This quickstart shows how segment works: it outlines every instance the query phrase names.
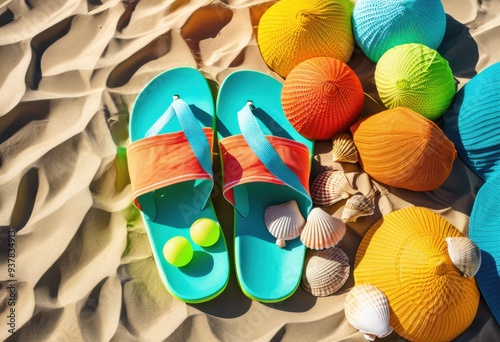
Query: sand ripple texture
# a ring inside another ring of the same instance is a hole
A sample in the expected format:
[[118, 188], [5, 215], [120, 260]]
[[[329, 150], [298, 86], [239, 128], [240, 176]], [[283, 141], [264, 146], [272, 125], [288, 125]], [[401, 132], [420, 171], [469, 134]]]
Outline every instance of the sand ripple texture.
[[[222, 80], [233, 71], [241, 69], [259, 70], [281, 79], [265, 65], [258, 48], [256, 34], [259, 17], [276, 1], [252, 0], [0, 0], [0, 243], [5, 244], [8, 229], [16, 229], [16, 334], [12, 337], [6, 329], [8, 276], [5, 257], [0, 258], [0, 340], [21, 341], [265, 341], [273, 340], [364, 341], [362, 335], [348, 324], [342, 311], [346, 293], [353, 285], [352, 273], [340, 292], [330, 297], [314, 298], [299, 288], [294, 296], [282, 303], [267, 305], [251, 301], [240, 292], [233, 271], [227, 289], [217, 298], [205, 304], [187, 305], [171, 297], [159, 279], [140, 215], [131, 204], [131, 195], [124, 150], [129, 142], [128, 127], [129, 112], [136, 95], [147, 82], [164, 70], [179, 66], [196, 67], [207, 77], [215, 95]], [[497, 1], [443, 0], [448, 15], [448, 28], [440, 53], [449, 60], [460, 87], [477, 72], [499, 60], [500, 8]], [[379, 218], [384, 207], [427, 206], [443, 215], [459, 229], [466, 231], [473, 197], [482, 183], [458, 160], [448, 181], [433, 193], [417, 194], [385, 187], [376, 214], [349, 224], [346, 236], [340, 245], [352, 261], [363, 233]], [[348, 63], [362, 81], [366, 99], [363, 114], [376, 113], [382, 109], [373, 80], [374, 65], [357, 49]], [[356, 189], [371, 188], [371, 180], [355, 165], [345, 166], [331, 161], [331, 142], [316, 144], [313, 168], [316, 175], [327, 169], [345, 169]], [[483, 302], [480, 313], [461, 341], [473, 340], [500, 332]], [[214, 200], [231, 249], [232, 229], [231, 209], [220, 195], [220, 178], [214, 192]], [[342, 202], [326, 209], [340, 218]], [[384, 340], [402, 340], [393, 334]]]

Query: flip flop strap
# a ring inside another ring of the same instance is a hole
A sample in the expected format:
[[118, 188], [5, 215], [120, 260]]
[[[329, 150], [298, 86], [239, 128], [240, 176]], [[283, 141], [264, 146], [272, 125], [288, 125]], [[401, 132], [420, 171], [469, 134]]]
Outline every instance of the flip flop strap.
[[[193, 205], [198, 209], [203, 209], [208, 201], [213, 187], [213, 177], [211, 164], [211, 143], [213, 139], [213, 132], [211, 127], [202, 128], [186, 102], [176, 98], [163, 114], [146, 133], [146, 137], [130, 144], [127, 148], [127, 153], [134, 203], [152, 221], [156, 216], [156, 210], [153, 192], [167, 186], [186, 181], [201, 180], [194, 185], [198, 197]], [[175, 115], [178, 119], [183, 131], [163, 134], [158, 134], [163, 128]]]
[[151, 127], [146, 133], [146, 137], [150, 137], [158, 134], [170, 121], [176, 115], [190, 146], [205, 172], [213, 178], [211, 155], [211, 147], [202, 129], [193, 113], [186, 102], [180, 98], [176, 98], [167, 109]]
[[251, 104], [247, 103], [238, 113], [238, 121], [240, 129], [245, 140], [253, 152], [267, 169], [278, 179], [282, 182], [295, 190], [307, 198], [310, 198], [308, 190], [303, 186], [298, 177], [285, 163], [272, 145], [266, 137], [252, 111]]

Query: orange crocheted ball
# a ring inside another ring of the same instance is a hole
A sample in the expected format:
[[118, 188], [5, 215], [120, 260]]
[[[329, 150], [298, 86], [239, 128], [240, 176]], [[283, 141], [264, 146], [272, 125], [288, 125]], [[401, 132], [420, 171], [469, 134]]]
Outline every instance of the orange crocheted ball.
[[318, 140], [331, 139], [335, 133], [347, 131], [350, 126], [357, 121], [364, 103], [364, 95], [361, 83], [357, 75], [343, 62], [337, 59], [328, 57], [317, 57], [306, 60], [295, 67], [289, 74], [284, 83], [281, 98], [284, 113], [290, 122], [298, 132], [309, 139]]
[[377, 180], [391, 186], [417, 191], [431, 191], [441, 186], [450, 174], [457, 153], [453, 143], [448, 139], [440, 128], [435, 123], [410, 109], [402, 107], [396, 107], [371, 116], [359, 122], [351, 128], [353, 135], [354, 142], [358, 150], [361, 165], [368, 174]]

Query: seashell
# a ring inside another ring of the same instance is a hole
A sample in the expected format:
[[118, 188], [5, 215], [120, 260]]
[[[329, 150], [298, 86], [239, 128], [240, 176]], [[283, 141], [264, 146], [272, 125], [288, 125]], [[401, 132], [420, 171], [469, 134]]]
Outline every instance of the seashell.
[[264, 219], [267, 228], [272, 235], [277, 238], [276, 243], [281, 249], [286, 245], [285, 240], [291, 240], [297, 238], [300, 234], [306, 222], [300, 211], [297, 203], [294, 199], [282, 204], [270, 206], [265, 210]]
[[447, 136], [455, 145], [459, 156], [476, 174], [485, 180], [500, 170], [500, 142], [498, 131], [500, 124], [500, 82], [500, 62], [497, 62], [478, 73], [458, 91], [447, 113], [443, 116], [444, 122], [444, 130]]
[[479, 249], [473, 241], [466, 237], [447, 237], [446, 240], [448, 247], [448, 252], [452, 261], [457, 268], [467, 277], [474, 277], [480, 267], [481, 263], [481, 253]]
[[376, 337], [382, 338], [392, 333], [393, 329], [389, 324], [390, 316], [389, 304], [387, 298], [383, 292], [373, 285], [367, 284], [361, 284], [353, 287], [346, 297], [344, 305], [345, 315], [349, 324], [363, 333], [366, 339], [370, 341], [374, 341]]
[[375, 207], [374, 200], [374, 196], [365, 196], [361, 194], [356, 194], [347, 200], [343, 210], [341, 219], [345, 222], [355, 222], [359, 217], [373, 215]]
[[350, 268], [349, 263], [349, 259], [345, 253], [338, 246], [321, 250], [314, 250], [308, 249], [306, 254], [301, 284], [305, 291], [314, 296], [328, 296], [338, 291], [345, 283], [349, 276]]
[[311, 196], [315, 205], [320, 206], [328, 206], [347, 198], [351, 195], [357, 193], [357, 191], [353, 189], [344, 173], [341, 171], [337, 171], [327, 170], [315, 178], [311, 187]]
[[453, 144], [444, 134], [436, 124], [410, 109], [399, 107], [375, 114], [359, 122], [351, 128], [354, 141], [358, 150], [361, 165], [365, 171], [376, 180], [391, 186], [417, 191], [431, 191], [442, 185], [449, 175], [456, 157], [456, 151]]
[[349, 60], [354, 49], [354, 40], [351, 20], [353, 5], [349, 0], [326, 1], [322, 0], [287, 0], [280, 1], [273, 5], [264, 13], [259, 22], [257, 37], [259, 48], [263, 58], [270, 68], [281, 76], [286, 77], [293, 68], [301, 62], [314, 57], [322, 56], [336, 58], [344, 62]]
[[407, 207], [385, 215], [366, 232], [358, 248], [354, 265], [354, 276], [355, 284], [370, 284], [380, 289], [386, 296], [390, 304], [391, 314], [390, 324], [398, 335], [410, 341], [452, 341], [470, 326], [476, 315], [481, 295], [474, 279], [462, 276], [449, 257], [445, 237], [463, 237], [462, 233], [444, 218], [429, 209], [420, 207]]
[[497, 173], [489, 178], [480, 188], [475, 199], [470, 216], [469, 233], [469, 237], [478, 247], [482, 254], [481, 265], [474, 279], [475, 279], [487, 304], [497, 321], [500, 325], [500, 298], [499, 294], [500, 284], [500, 216], [498, 213], [498, 203], [500, 203], [500, 173]]
[[413, 110], [431, 120], [435, 120], [441, 117], [449, 107], [454, 97], [456, 86], [452, 71], [447, 61], [435, 50], [421, 44], [403, 44], [390, 49], [378, 61], [375, 72], [375, 82], [379, 96], [387, 108], [405, 107]]
[[331, 139], [337, 133], [347, 131], [359, 118], [364, 102], [364, 95], [361, 82], [355, 72], [345, 63], [335, 58], [323, 57], [315, 57], [300, 63], [289, 73], [284, 82], [281, 97], [283, 110], [288, 120], [300, 134], [311, 140], [324, 140]]
[[307, 218], [306, 224], [300, 236], [302, 243], [309, 248], [319, 250], [331, 247], [337, 244], [344, 236], [346, 232], [346, 228], [344, 222], [337, 218], [332, 216], [320, 208], [315, 207], [311, 210]]
[[411, 43], [419, 43], [436, 50], [443, 40], [446, 28], [446, 16], [444, 8], [440, 0], [357, 0], [353, 12], [353, 31], [356, 42], [367, 57], [376, 63], [385, 52], [391, 48], [399, 45]]
[[341, 162], [356, 163], [358, 160], [358, 152], [351, 135], [346, 133], [339, 133], [334, 135], [332, 144], [333, 146], [333, 162]]

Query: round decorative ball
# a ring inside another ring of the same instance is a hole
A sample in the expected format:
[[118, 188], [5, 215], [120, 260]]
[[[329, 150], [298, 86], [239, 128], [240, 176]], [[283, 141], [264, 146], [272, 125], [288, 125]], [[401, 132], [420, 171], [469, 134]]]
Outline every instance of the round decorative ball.
[[350, 0], [281, 0], [269, 8], [260, 19], [257, 37], [261, 54], [268, 66], [281, 76], [286, 77], [295, 65], [310, 58], [322, 56], [333, 57], [346, 62], [350, 59], [354, 48], [354, 39], [352, 29], [352, 15], [353, 5]]
[[289, 74], [284, 83], [281, 96], [283, 110], [287, 118], [297, 131], [308, 139], [317, 140], [331, 139], [337, 133], [347, 131], [351, 125], [357, 121], [364, 103], [364, 95], [362, 85], [358, 77], [348, 65], [338, 59], [326, 57], [317, 57], [306, 60], [295, 67]]
[[357, 0], [353, 12], [353, 30], [355, 39], [361, 49], [372, 61], [377, 62], [386, 51], [398, 45], [410, 43], [420, 43], [436, 50], [442, 42], [446, 28], [446, 15], [441, 0]]
[[456, 88], [452, 71], [447, 61], [435, 50], [421, 44], [412, 43], [400, 45], [390, 49], [378, 61], [375, 72], [375, 81], [380, 98], [387, 108], [405, 107], [413, 110], [431, 120], [435, 120], [442, 116], [448, 108], [453, 100]]
[[177, 267], [181, 267], [187, 265], [191, 260], [193, 256], [193, 249], [188, 239], [184, 237], [180, 236], [175, 236], [167, 241], [164, 246], [163, 251], [164, 256], [167, 261], [172, 265]]
[[208, 247], [214, 245], [218, 240], [220, 236], [220, 229], [219, 224], [215, 221], [208, 218], [200, 218], [193, 223], [190, 228], [190, 235], [193, 241], [200, 246], [204, 247]]
[[403, 188], [414, 191], [428, 191], [435, 190], [443, 184], [451, 172], [457, 154], [454, 145], [434, 122], [407, 108], [399, 107], [384, 111], [366, 118], [351, 127], [354, 142], [358, 150], [360, 163], [365, 172], [378, 181], [394, 187]]
[[500, 61], [482, 70], [463, 86], [457, 93], [447, 113], [443, 116], [444, 130], [449, 139], [455, 144], [458, 154], [462, 159], [477, 175], [486, 180], [500, 172], [500, 136], [499, 132], [500, 122]]

